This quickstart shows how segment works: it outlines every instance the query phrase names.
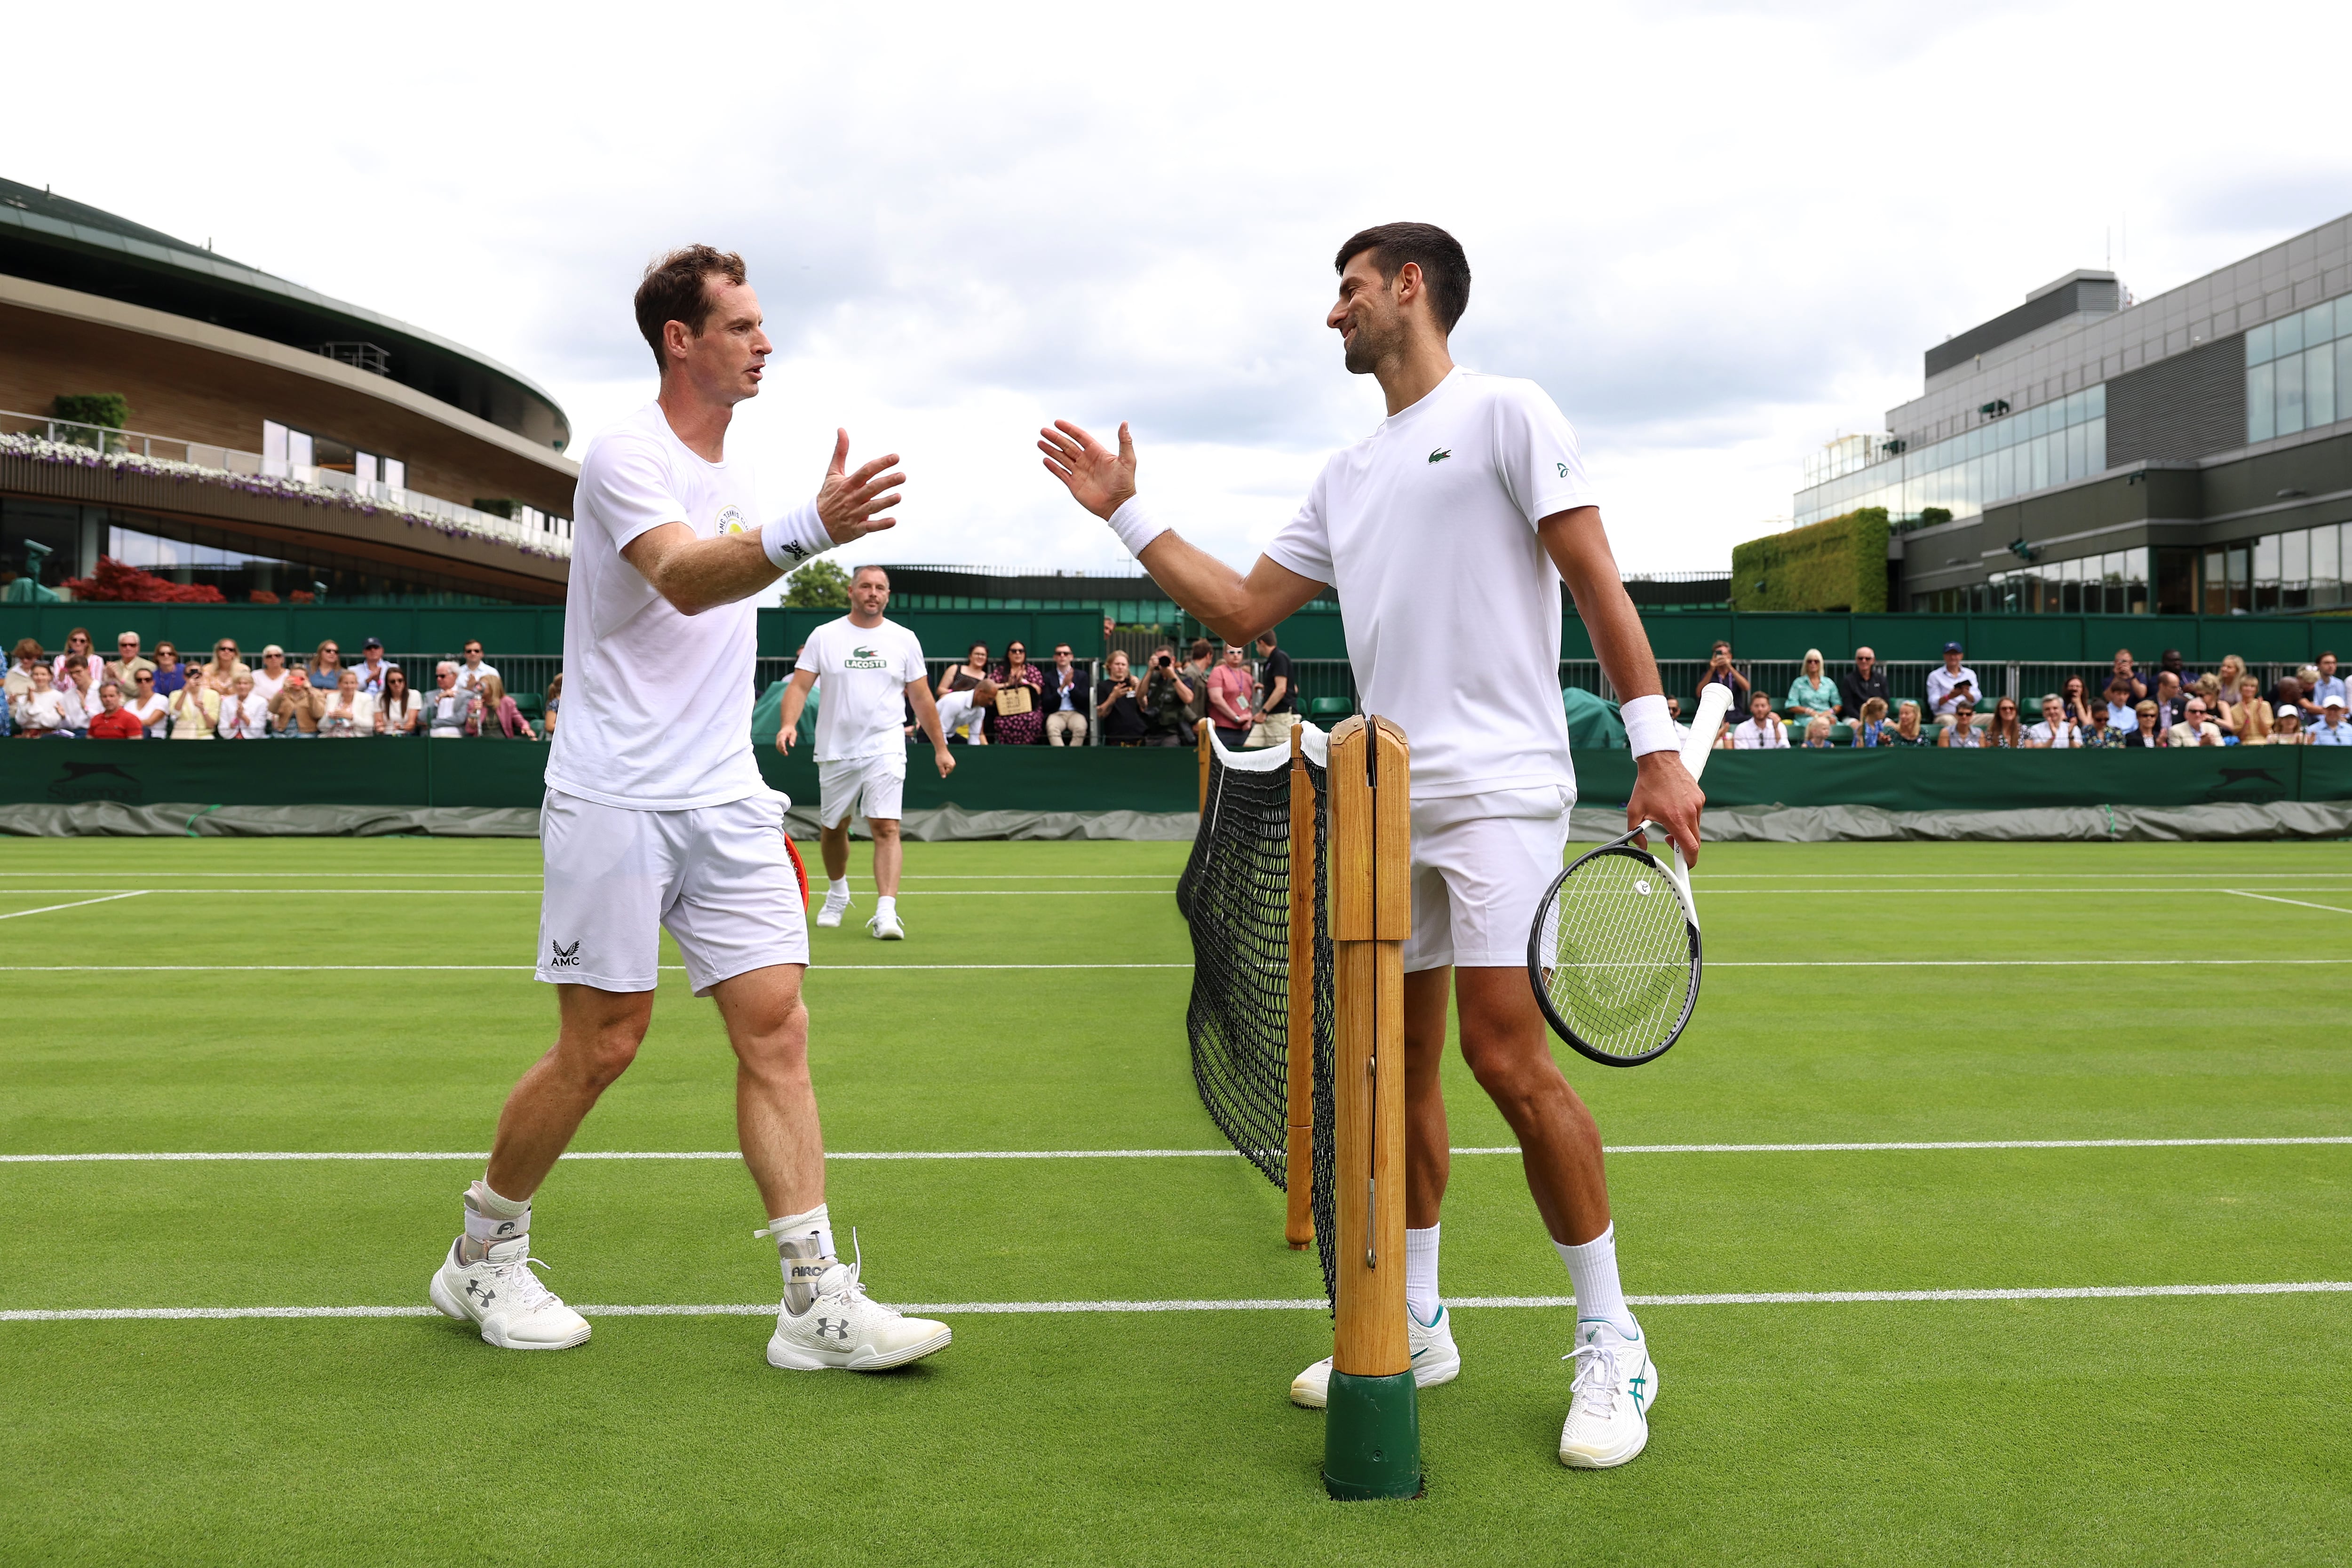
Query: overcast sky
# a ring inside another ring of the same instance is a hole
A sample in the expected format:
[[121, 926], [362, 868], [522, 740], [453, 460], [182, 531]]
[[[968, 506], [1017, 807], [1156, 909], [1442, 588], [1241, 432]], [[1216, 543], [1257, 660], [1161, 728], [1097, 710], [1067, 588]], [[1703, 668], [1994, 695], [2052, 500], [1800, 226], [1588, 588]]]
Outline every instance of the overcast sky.
[[1809, 451], [1919, 392], [1922, 351], [2075, 268], [2113, 262], [2142, 299], [2352, 209], [2352, 125], [2342, 82], [2352, 27], [2337, 5], [1472, 5], [1012, 7], [303, 6], [34, 7], [12, 19], [0, 169], [480, 349], [552, 389], [584, 442], [654, 390], [628, 299], [649, 253], [697, 239], [744, 253], [780, 349], [762, 395], [740, 412], [730, 445], [753, 456], [772, 505], [812, 490], [838, 423], [861, 456], [899, 450], [911, 476], [900, 528], [867, 542], [864, 559], [1100, 570], [1125, 554], [1040, 468], [1032, 437], [1045, 417], [1136, 427], [1143, 487], [1186, 533], [1241, 561], [1286, 519], [1321, 461], [1381, 416], [1377, 386], [1344, 373], [1327, 310], [1337, 242], [1373, 221], [1439, 222], [1465, 241], [1476, 282], [1454, 349], [1462, 363], [1541, 382], [1576, 426], [1625, 571], [1725, 567], [1732, 543], [1780, 525]]

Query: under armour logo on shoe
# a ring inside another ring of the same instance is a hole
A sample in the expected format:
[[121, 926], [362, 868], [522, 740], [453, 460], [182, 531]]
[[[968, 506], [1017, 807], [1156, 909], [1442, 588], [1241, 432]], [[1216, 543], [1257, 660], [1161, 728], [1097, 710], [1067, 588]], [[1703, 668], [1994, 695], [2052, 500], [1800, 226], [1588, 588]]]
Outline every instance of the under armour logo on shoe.
[[578, 967], [578, 954], [581, 942], [576, 941], [568, 947], [551, 940], [551, 955], [548, 965], [552, 968]]
[[467, 1280], [465, 1291], [485, 1307], [496, 1299], [497, 1292], [487, 1289], [480, 1280]]
[[848, 1320], [834, 1320], [821, 1317], [816, 1321], [817, 1337], [832, 1339], [845, 1343], [850, 1336], [850, 1324]]

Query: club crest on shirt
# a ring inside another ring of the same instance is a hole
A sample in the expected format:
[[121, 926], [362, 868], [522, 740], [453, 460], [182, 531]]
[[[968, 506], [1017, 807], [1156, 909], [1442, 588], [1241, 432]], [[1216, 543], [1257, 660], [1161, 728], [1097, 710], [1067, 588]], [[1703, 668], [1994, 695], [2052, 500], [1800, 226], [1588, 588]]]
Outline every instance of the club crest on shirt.
[[888, 659], [879, 655], [870, 647], [862, 645], [853, 648], [844, 661], [844, 669], [884, 669], [889, 667]]
[[715, 520], [715, 532], [719, 535], [737, 534], [746, 531], [749, 526], [743, 513], [738, 506], [730, 503], [722, 508]]

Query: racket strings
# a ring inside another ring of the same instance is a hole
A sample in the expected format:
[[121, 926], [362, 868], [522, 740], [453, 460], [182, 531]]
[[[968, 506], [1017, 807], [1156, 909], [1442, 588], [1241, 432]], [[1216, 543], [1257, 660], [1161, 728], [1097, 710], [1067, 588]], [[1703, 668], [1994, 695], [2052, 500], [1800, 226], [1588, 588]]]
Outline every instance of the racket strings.
[[1557, 1016], [1587, 1045], [1607, 1057], [1637, 1058], [1657, 1051], [1678, 1033], [1692, 1002], [1695, 981], [1692, 944], [1684, 907], [1665, 873], [1640, 851], [1614, 849], [1590, 856], [1566, 875], [1546, 911], [1538, 947], [1541, 983]]

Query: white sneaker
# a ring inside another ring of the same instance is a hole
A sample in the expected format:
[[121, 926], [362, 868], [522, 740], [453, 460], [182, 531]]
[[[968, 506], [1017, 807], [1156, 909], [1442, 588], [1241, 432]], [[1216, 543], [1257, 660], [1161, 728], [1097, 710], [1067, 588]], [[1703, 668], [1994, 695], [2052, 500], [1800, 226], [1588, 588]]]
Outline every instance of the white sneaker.
[[869, 933], [878, 941], [899, 941], [905, 938], [905, 929], [894, 910], [893, 912], [878, 912], [866, 922]]
[[[1408, 1336], [1416, 1388], [1426, 1388], [1450, 1383], [1460, 1373], [1461, 1357], [1452, 1333], [1450, 1311], [1441, 1304], [1436, 1321], [1428, 1326], [1421, 1324], [1408, 1309]], [[1295, 1379], [1288, 1394], [1293, 1403], [1306, 1408], [1321, 1409], [1327, 1407], [1328, 1384], [1333, 1363], [1328, 1356], [1307, 1367]]]
[[815, 924], [821, 928], [831, 929], [839, 927], [852, 899], [845, 893], [835, 895], [829, 890], [815, 918]]
[[1659, 1375], [1644, 1335], [1628, 1339], [1606, 1321], [1588, 1320], [1578, 1323], [1580, 1343], [1568, 1358], [1577, 1363], [1571, 1392], [1571, 1410], [1563, 1426], [1559, 1452], [1562, 1463], [1572, 1468], [1606, 1468], [1624, 1464], [1641, 1453], [1647, 1440], [1649, 1414], [1659, 1394]]
[[447, 1317], [478, 1324], [482, 1341], [502, 1349], [558, 1350], [582, 1344], [591, 1337], [591, 1324], [546, 1289], [530, 1267], [528, 1236], [493, 1244], [479, 1261], [468, 1265], [461, 1260], [462, 1237], [457, 1241], [432, 1279], [427, 1292], [432, 1304]]
[[880, 1371], [905, 1364], [945, 1348], [952, 1339], [950, 1327], [934, 1321], [909, 1318], [866, 1297], [859, 1285], [862, 1252], [856, 1263], [845, 1266], [835, 1260], [818, 1279], [814, 1301], [802, 1315], [782, 1310], [766, 1352], [769, 1364], [781, 1369]]

